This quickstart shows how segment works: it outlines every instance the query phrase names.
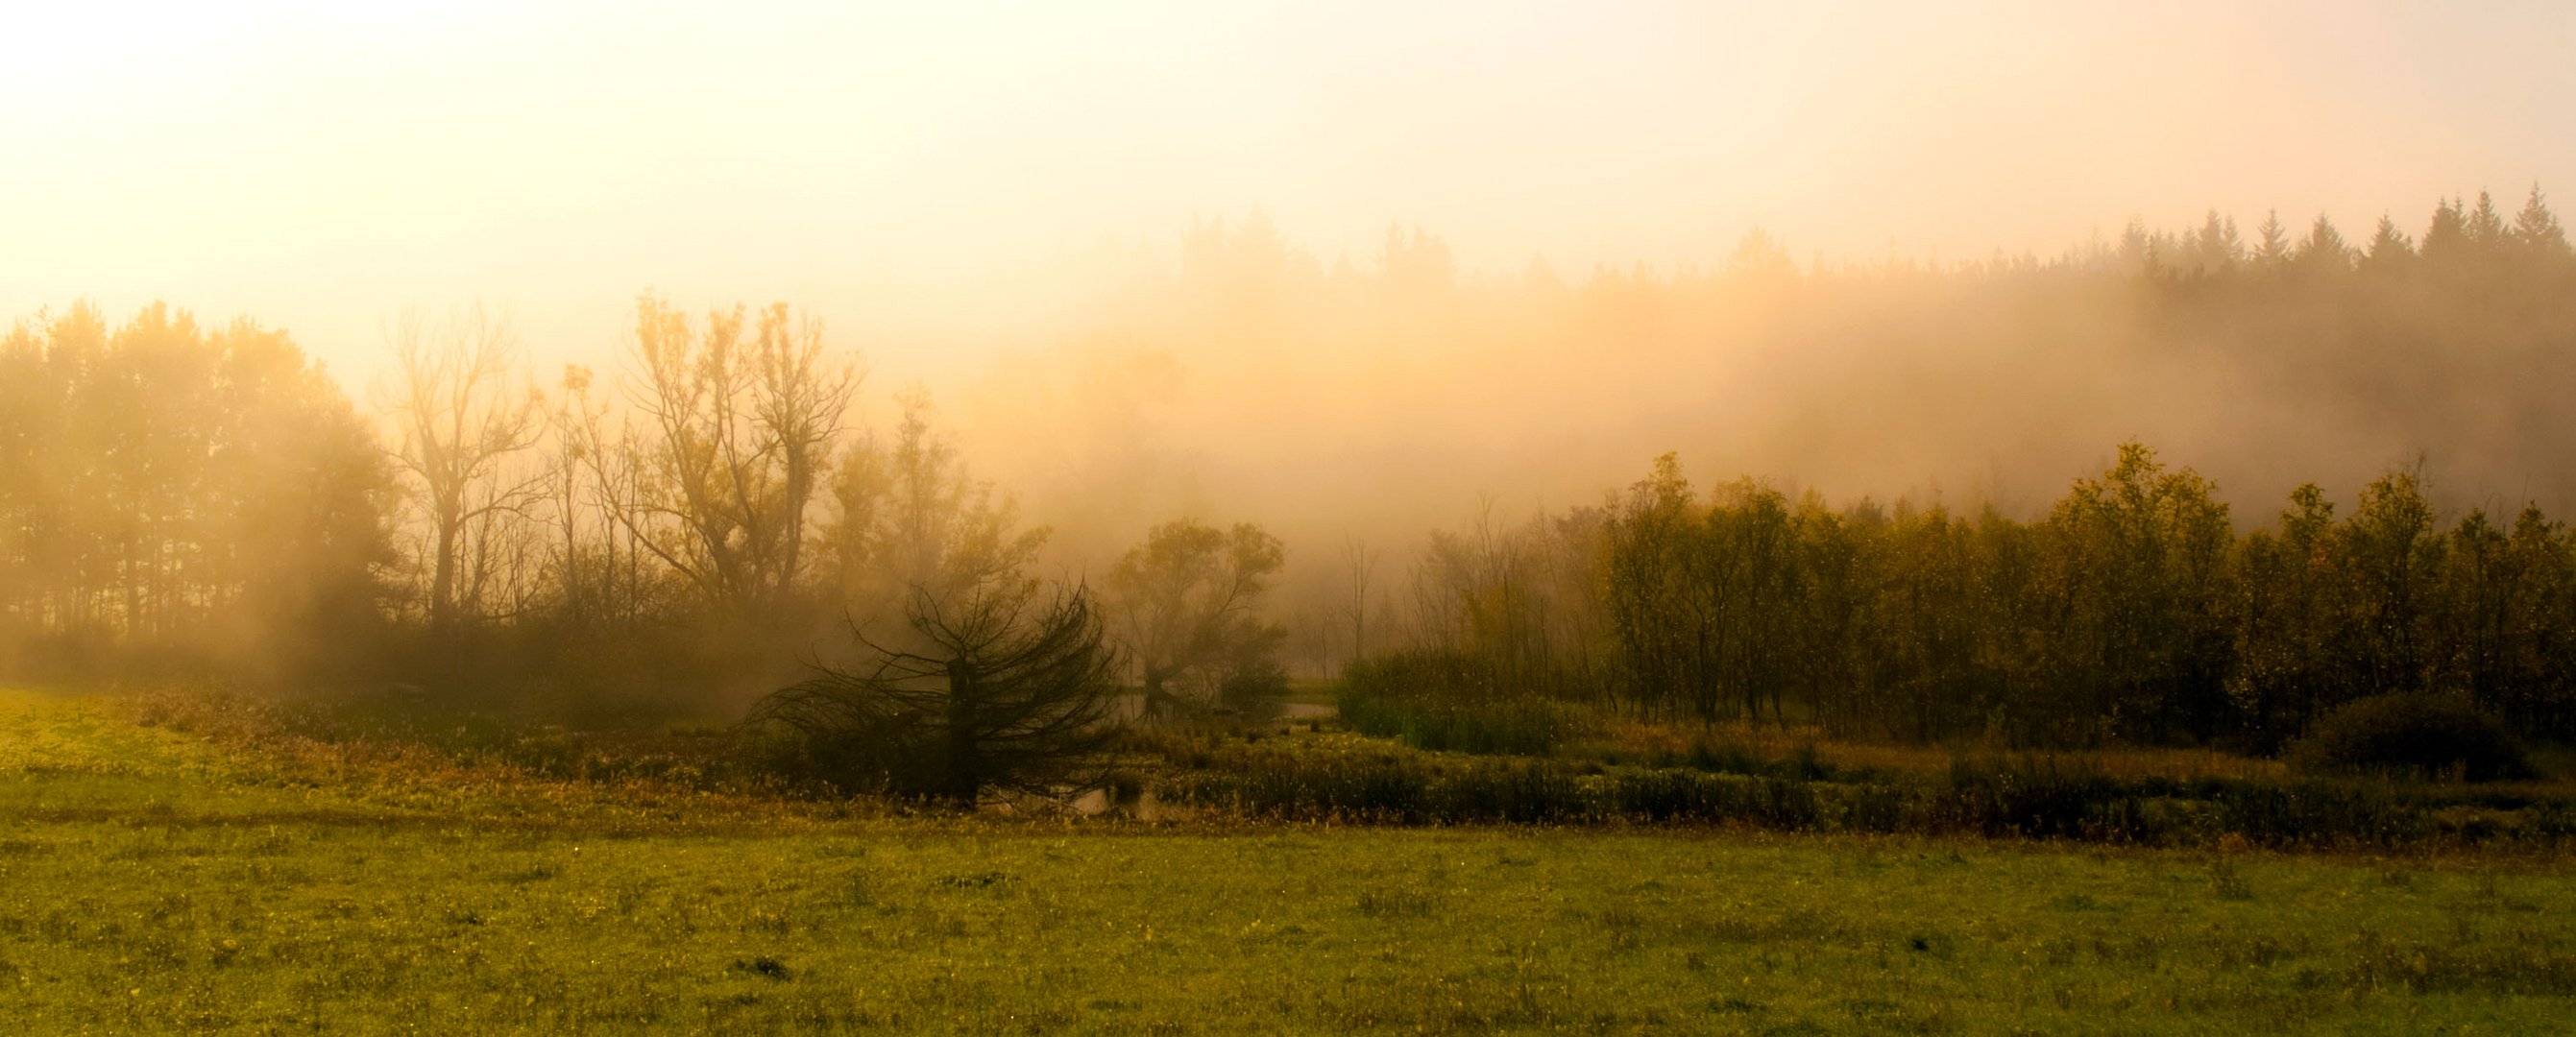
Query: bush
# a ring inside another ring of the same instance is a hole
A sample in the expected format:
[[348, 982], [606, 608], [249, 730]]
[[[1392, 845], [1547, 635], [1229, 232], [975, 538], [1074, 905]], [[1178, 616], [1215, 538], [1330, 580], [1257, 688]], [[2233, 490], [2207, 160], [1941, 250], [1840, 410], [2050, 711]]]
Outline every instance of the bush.
[[1300, 739], [1168, 739], [1130, 736], [1128, 750], [1166, 756], [1152, 783], [1158, 800], [1268, 819], [1403, 825], [1501, 824], [1705, 824], [1784, 832], [1832, 832], [2074, 841], [2149, 846], [2247, 845], [2314, 848], [2501, 843], [2556, 847], [2576, 833], [2576, 810], [2555, 799], [2378, 781], [2117, 778], [2083, 757], [1962, 758], [1946, 776], [1902, 774], [1864, 780], [1809, 780], [1790, 774], [1726, 774], [1679, 767], [1602, 766], [1569, 761], [1442, 755], [1345, 735]]
[[1103, 643], [1100, 619], [1087, 591], [1079, 586], [1042, 600], [1023, 592], [965, 593], [942, 599], [916, 586], [906, 616], [918, 650], [859, 643], [876, 656], [872, 663], [848, 670], [816, 665], [814, 676], [758, 702], [744, 726], [770, 735], [775, 766], [789, 776], [824, 781], [845, 792], [876, 792], [973, 809], [990, 790], [1056, 796], [1097, 787], [1093, 758], [1119, 735], [1110, 707], [1118, 655]]
[[1546, 756], [1585, 725], [1578, 709], [1525, 693], [1504, 692], [1489, 662], [1459, 652], [1405, 651], [1354, 662], [1346, 671], [1337, 700], [1339, 716], [1355, 730], [1375, 736], [1398, 738], [1415, 748], [1481, 754]]
[[1273, 660], [1259, 659], [1234, 669], [1223, 677], [1218, 686], [1218, 702], [1224, 708], [1233, 710], [1239, 716], [1263, 719], [1275, 718], [1289, 690], [1289, 677], [1284, 669]]
[[2533, 773], [2521, 749], [2497, 721], [2457, 698], [2415, 694], [2397, 694], [2363, 698], [2343, 705], [2316, 722], [2289, 754], [2291, 761], [2309, 770], [2391, 772], [2433, 776], [2457, 774], [2473, 782], [2528, 777]]
[[1366, 700], [1345, 705], [1340, 715], [1355, 730], [1375, 736], [1396, 738], [1415, 748], [1485, 755], [1551, 756], [1570, 724], [1563, 708], [1547, 703], [1505, 703], [1479, 707], [1394, 700]]
[[2047, 757], [1972, 762], [1955, 758], [1946, 784], [1931, 795], [1925, 812], [1932, 830], [1970, 832], [1987, 837], [2060, 838], [2113, 842], [2143, 842], [2152, 838], [2141, 793], [2084, 760]]

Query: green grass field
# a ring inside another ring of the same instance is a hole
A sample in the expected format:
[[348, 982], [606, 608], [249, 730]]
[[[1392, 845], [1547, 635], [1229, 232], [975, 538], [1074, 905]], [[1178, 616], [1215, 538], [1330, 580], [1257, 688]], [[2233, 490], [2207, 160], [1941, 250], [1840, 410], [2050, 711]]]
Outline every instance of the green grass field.
[[128, 721], [95, 701], [9, 693], [0, 706], [0, 1032], [923, 1032], [1066, 1033], [1445, 1032], [2565, 1032], [2576, 1022], [2576, 867], [2526, 857], [2221, 855], [1993, 843], [1626, 829], [1374, 829], [1086, 820], [911, 818], [738, 798], [549, 783], [495, 772], [308, 757], [273, 759]]

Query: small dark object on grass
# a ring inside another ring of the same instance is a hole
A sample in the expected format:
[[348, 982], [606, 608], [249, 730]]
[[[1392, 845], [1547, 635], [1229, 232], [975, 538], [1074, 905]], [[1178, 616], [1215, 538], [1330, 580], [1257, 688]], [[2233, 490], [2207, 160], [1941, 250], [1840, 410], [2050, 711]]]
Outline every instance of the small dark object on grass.
[[2520, 748], [2501, 725], [2463, 699], [2423, 694], [2392, 694], [2359, 699], [2343, 705], [2316, 722], [2288, 754], [2293, 763], [2310, 770], [2331, 771], [2396, 772], [2432, 777], [2456, 773], [2470, 781], [2510, 780], [2534, 775]]
[[737, 959], [730, 967], [733, 971], [744, 972], [775, 981], [784, 982], [792, 979], [792, 974], [786, 965], [777, 959], [768, 957], [758, 957], [747, 962]]

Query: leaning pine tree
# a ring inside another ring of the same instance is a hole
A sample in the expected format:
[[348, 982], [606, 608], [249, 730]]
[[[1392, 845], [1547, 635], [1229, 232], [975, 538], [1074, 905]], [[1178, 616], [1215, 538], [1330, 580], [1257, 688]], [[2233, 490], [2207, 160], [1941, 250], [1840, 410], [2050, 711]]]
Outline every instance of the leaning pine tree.
[[1089, 787], [1088, 768], [1115, 733], [1110, 706], [1117, 690], [1118, 654], [1104, 643], [1100, 621], [1088, 590], [1078, 587], [1040, 601], [1023, 594], [966, 593], [948, 601], [915, 587], [905, 613], [916, 644], [897, 650], [858, 636], [873, 662], [851, 670], [818, 665], [814, 677], [763, 698], [745, 723], [781, 734], [790, 767], [847, 791], [878, 791], [895, 796], [970, 808], [994, 791], [1057, 795]]

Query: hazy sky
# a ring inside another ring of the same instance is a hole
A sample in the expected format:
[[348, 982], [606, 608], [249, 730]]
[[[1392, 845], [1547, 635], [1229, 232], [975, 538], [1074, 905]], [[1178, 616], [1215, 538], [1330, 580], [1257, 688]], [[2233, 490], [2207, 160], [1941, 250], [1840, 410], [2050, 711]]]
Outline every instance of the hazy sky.
[[2533, 182], [2576, 193], [2576, 4], [2162, 3], [1343, 4], [1040, 4], [27, 4], [8, 11], [0, 88], [0, 313], [92, 297], [119, 313], [152, 298], [283, 326], [346, 375], [374, 369], [380, 318], [407, 303], [507, 300], [542, 358], [597, 356], [614, 342], [633, 294], [654, 285], [683, 303], [783, 298], [810, 308], [881, 360], [924, 350], [931, 329], [1007, 326], [1016, 275], [1107, 239], [1167, 248], [1193, 216], [1266, 211], [1292, 239], [1363, 263], [1392, 219], [1448, 237], [1465, 266], [1517, 271], [1537, 255], [1570, 274], [1601, 264], [1715, 262], [1750, 224], [1767, 226], [1803, 258], [2053, 251], [2136, 215], [2171, 225], [2215, 205], [2251, 225], [2274, 205], [2296, 226], [2326, 210], [2356, 238], [2386, 209], [2416, 232], [2437, 195], [2488, 187], [2515, 203]]

